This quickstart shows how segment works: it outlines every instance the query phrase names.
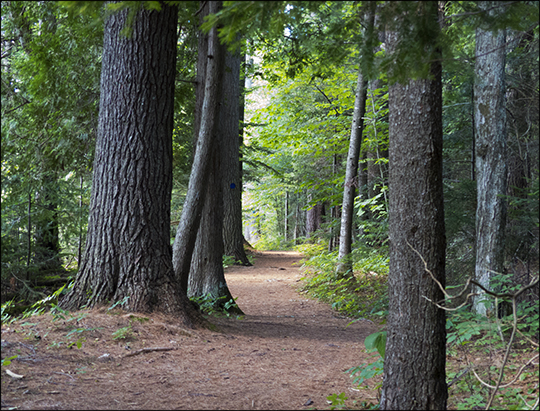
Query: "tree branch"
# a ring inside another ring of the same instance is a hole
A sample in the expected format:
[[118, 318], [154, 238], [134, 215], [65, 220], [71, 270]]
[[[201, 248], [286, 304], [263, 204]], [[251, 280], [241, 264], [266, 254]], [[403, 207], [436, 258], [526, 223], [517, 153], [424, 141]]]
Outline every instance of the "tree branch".
[[25, 101], [14, 108], [5, 112], [4, 115], [6, 115], [20, 108], [25, 105], [30, 103], [31, 102], [25, 99], [27, 101]]
[[511, 1], [513, 2], [503, 3], [497, 3], [497, 5], [493, 7], [487, 9], [474, 12], [466, 12], [452, 15], [444, 17], [444, 20], [448, 20], [457, 17], [467, 16], [471, 15], [475, 15], [485, 13], [497, 8], [502, 7], [503, 7], [514, 4], [514, 3], [518, 3], [518, 1]]

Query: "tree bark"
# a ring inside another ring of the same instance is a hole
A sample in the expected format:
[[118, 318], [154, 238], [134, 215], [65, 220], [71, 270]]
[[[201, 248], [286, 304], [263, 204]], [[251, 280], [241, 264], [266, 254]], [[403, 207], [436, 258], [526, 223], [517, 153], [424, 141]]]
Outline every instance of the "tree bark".
[[324, 205], [321, 203], [317, 203], [311, 208], [306, 211], [306, 230], [305, 228], [306, 234], [306, 238], [311, 238], [313, 233], [314, 233], [321, 227], [322, 223], [322, 216], [324, 213]]
[[[341, 218], [337, 273], [343, 276], [348, 272], [352, 279], [352, 269], [353, 269], [351, 256], [352, 248], [352, 228], [354, 212], [354, 200], [356, 196], [356, 188], [359, 186], [358, 181], [358, 165], [364, 125], [363, 119], [365, 115], [367, 92], [367, 80], [362, 73], [359, 67], [355, 97], [355, 101], [346, 169]], [[376, 3], [370, 3], [369, 11], [366, 17], [367, 27], [366, 33], [372, 36], [374, 20], [374, 10], [372, 6]]]
[[[199, 70], [203, 66], [198, 63], [198, 73], [205, 73], [204, 77], [198, 74], [198, 84], [197, 91], [204, 90], [200, 112], [200, 122], [195, 124], [197, 139], [195, 146], [195, 153], [186, 196], [183, 207], [182, 214], [173, 246], [173, 263], [175, 274], [183, 290], [187, 293], [190, 268], [205, 199], [207, 181], [209, 176], [212, 151], [216, 139], [215, 134], [218, 115], [217, 111], [219, 98], [220, 85], [219, 70], [220, 58], [219, 41], [216, 28], [212, 28], [208, 34], [207, 40], [203, 39], [198, 43], [201, 48], [201, 42], [207, 41], [207, 52], [200, 53], [200, 58], [206, 62], [204, 69]], [[206, 13], [217, 13], [217, 2], [208, 2], [202, 5], [209, 9]]]
[[157, 310], [177, 315], [186, 326], [202, 325], [206, 323], [193, 307], [175, 280], [171, 262], [170, 233], [170, 206], [172, 182], [172, 141], [176, 40], [177, 8], [163, 5], [160, 12], [140, 9], [133, 24], [132, 36], [125, 38], [120, 33], [126, 22], [127, 10], [112, 15], [105, 24], [101, 85], [100, 110], [86, 251], [72, 291], [61, 302], [62, 308], [75, 309], [124, 301], [123, 307], [131, 311], [147, 312]]
[[[504, 196], [507, 190], [507, 167], [505, 93], [505, 51], [506, 34], [504, 30], [493, 32], [477, 28], [476, 33], [476, 51], [474, 97], [475, 117], [475, 145], [477, 192], [476, 231], [476, 257], [475, 274], [476, 280], [486, 288], [490, 288], [490, 279], [495, 273], [503, 273], [506, 212], [506, 202]], [[474, 297], [474, 309], [477, 313], [485, 315], [489, 306], [487, 302], [481, 303], [485, 296], [481, 289], [477, 289], [478, 295]], [[494, 7], [496, 2], [484, 1], [479, 3], [479, 7], [484, 10], [492, 8], [488, 13], [493, 16], [501, 10]]]
[[188, 296], [200, 296], [211, 295], [213, 299], [219, 302], [216, 308], [233, 298], [227, 286], [224, 274], [223, 263], [223, 241], [222, 237], [223, 225], [223, 209], [222, 180], [220, 176], [220, 167], [219, 144], [215, 144], [210, 165], [209, 177], [205, 188], [206, 192], [203, 210], [191, 263], [188, 286]]
[[[209, 33], [207, 40], [201, 39], [199, 53], [198, 70], [216, 78], [199, 76], [199, 81], [206, 83], [215, 83], [218, 89], [214, 96], [219, 103], [214, 105], [214, 124], [209, 137], [204, 143], [209, 145], [209, 157], [206, 166], [206, 183], [198, 188], [204, 193], [201, 202], [203, 206], [189, 267], [189, 272], [186, 290], [189, 296], [200, 296], [210, 295], [216, 302], [219, 307], [233, 298], [225, 281], [222, 256], [224, 252], [223, 234], [224, 220], [224, 197], [223, 193], [224, 171], [223, 161], [230, 153], [225, 151], [225, 137], [234, 138], [236, 145], [236, 160], [233, 165], [238, 176], [238, 145], [239, 131], [238, 112], [239, 96], [227, 94], [226, 80], [235, 81], [224, 74], [233, 64], [229, 58], [229, 67], [225, 67], [227, 49], [224, 45], [219, 44], [215, 29]], [[204, 107], [207, 97], [208, 87], [198, 88], [196, 107], [203, 101], [200, 118], [202, 122], [207, 114]], [[215, 13], [219, 10], [221, 2], [210, 2], [204, 5], [200, 20], [210, 13]], [[195, 154], [195, 159], [202, 147], [199, 143], [203, 138], [204, 124], [195, 124], [195, 129], [199, 131]], [[239, 81], [239, 59], [236, 74], [236, 88]], [[208, 70], [212, 62], [215, 66], [213, 73]], [[212, 61], [206, 61], [208, 55], [213, 55]], [[240, 239], [243, 240], [242, 234], [240, 230]], [[213, 46], [215, 52], [211, 51]]]
[[[424, 297], [436, 302], [443, 298], [442, 292], [426, 270], [420, 254], [433, 276], [445, 287], [445, 234], [443, 204], [442, 165], [442, 99], [440, 63], [432, 63], [431, 72], [433, 79], [410, 80], [407, 85], [395, 84], [389, 90], [390, 189], [389, 206], [390, 267], [388, 283], [389, 303], [386, 351], [380, 409], [445, 410], [447, 402], [447, 387], [445, 379], [446, 342], [445, 325], [445, 313]], [[396, 46], [397, 33], [389, 33], [387, 49], [391, 54]], [[432, 19], [437, 19], [437, 3], [424, 2]]]
[[234, 257], [235, 262], [247, 266], [251, 265], [248, 259], [243, 246], [242, 219], [242, 188], [240, 154], [240, 146], [242, 138], [240, 131], [240, 103], [244, 100], [240, 98], [240, 76], [241, 56], [237, 54], [230, 54], [223, 45], [225, 56], [223, 76], [219, 120], [219, 132], [221, 139], [221, 149], [219, 154], [221, 162], [221, 171], [223, 191], [223, 232], [224, 254]]

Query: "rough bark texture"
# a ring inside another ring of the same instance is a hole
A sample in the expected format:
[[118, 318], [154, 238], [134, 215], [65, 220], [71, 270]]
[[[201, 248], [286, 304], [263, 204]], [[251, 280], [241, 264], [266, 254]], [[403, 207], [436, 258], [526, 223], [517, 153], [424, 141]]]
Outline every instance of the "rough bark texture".
[[[224, 179], [223, 162], [227, 154], [224, 153], [224, 134], [234, 132], [232, 125], [237, 127], [234, 137], [238, 151], [238, 108], [239, 100], [238, 96], [224, 95], [227, 68], [225, 64], [227, 51], [225, 46], [218, 43], [214, 30], [208, 34], [208, 41], [201, 40], [198, 44], [209, 48], [199, 50], [198, 70], [216, 76], [218, 90], [214, 97], [219, 103], [215, 105], [214, 124], [210, 139], [204, 142], [209, 145], [209, 160], [205, 166], [207, 176], [204, 185], [198, 188], [204, 192], [201, 202], [203, 206], [191, 259], [187, 284], [187, 292], [189, 296], [204, 296], [210, 294], [221, 306], [232, 298], [225, 280], [222, 257], [224, 252], [223, 237], [223, 225], [224, 207], [223, 184]], [[204, 121], [206, 113], [204, 109], [208, 90], [206, 87], [197, 89], [197, 107], [203, 101], [200, 119]], [[210, 2], [204, 6], [201, 15], [201, 22], [205, 15], [217, 12], [220, 6], [220, 2]], [[204, 124], [200, 123], [195, 128], [199, 131], [195, 154], [196, 159], [199, 150], [203, 149], [199, 143], [203, 137]], [[208, 77], [199, 77], [200, 81], [214, 83], [215, 79]], [[212, 74], [208, 69], [211, 63], [215, 65], [215, 69]], [[237, 172], [239, 159], [237, 150], [235, 167]], [[212, 61], [206, 61], [208, 55], [213, 55]], [[236, 112], [236, 117], [231, 119], [232, 112]], [[236, 74], [239, 79], [239, 62]], [[211, 53], [211, 47], [215, 48], [215, 52]], [[240, 232], [240, 242], [243, 239]], [[186, 280], [183, 272], [182, 279]], [[233, 109], [228, 105], [234, 105]]]
[[[174, 270], [183, 290], [187, 293], [190, 268], [195, 244], [203, 209], [213, 147], [215, 143], [215, 127], [217, 123], [217, 110], [219, 98], [220, 81], [218, 68], [220, 57], [219, 43], [216, 27], [209, 32], [206, 40], [202, 39], [199, 44], [207, 42], [206, 52], [199, 53], [198, 73], [205, 73], [204, 77], [198, 74], [198, 83], [197, 92], [204, 90], [200, 112], [200, 120], [195, 126], [196, 136], [195, 153], [186, 196], [173, 247], [173, 262]], [[208, 2], [203, 5], [203, 15], [217, 12], [217, 2]], [[201, 64], [201, 59], [207, 63]]]
[[225, 55], [223, 79], [222, 84], [218, 131], [221, 139], [221, 149], [219, 154], [221, 163], [221, 171], [223, 191], [223, 232], [224, 254], [234, 257], [235, 261], [243, 265], [251, 265], [248, 259], [243, 246], [242, 219], [242, 189], [240, 155], [240, 144], [242, 138], [240, 132], [240, 76], [241, 56], [226, 51]]
[[209, 179], [205, 188], [206, 192], [203, 210], [191, 263], [188, 286], [188, 296], [203, 296], [209, 294], [215, 298], [224, 297], [224, 303], [232, 298], [225, 281], [222, 257], [223, 253], [223, 241], [221, 236], [223, 224], [223, 205], [221, 184], [222, 180], [219, 173], [220, 167], [220, 160], [217, 150], [214, 149], [210, 165]]
[[134, 311], [158, 310], [179, 315], [185, 325], [192, 326], [203, 322], [175, 281], [171, 262], [170, 233], [170, 200], [172, 180], [172, 138], [176, 40], [177, 8], [163, 5], [161, 12], [141, 10], [134, 21], [132, 35], [127, 39], [119, 33], [125, 25], [127, 10], [111, 15], [105, 25], [103, 61], [102, 66], [100, 110], [86, 252], [73, 289], [60, 304], [65, 308], [79, 308], [83, 305], [92, 306], [105, 303], [109, 304], [126, 300], [124, 308]]
[[[477, 28], [476, 33], [476, 52], [474, 93], [475, 121], [475, 147], [477, 190], [476, 231], [476, 258], [475, 275], [478, 282], [489, 289], [490, 280], [494, 273], [503, 273], [506, 212], [506, 202], [504, 198], [507, 188], [506, 118], [505, 105], [505, 44], [506, 38], [505, 31], [491, 32]], [[486, 304], [479, 303], [486, 295], [478, 289], [479, 294], [474, 300], [474, 310], [480, 314], [486, 314]], [[480, 2], [479, 7], [485, 10], [495, 6], [495, 2]], [[500, 12], [496, 7], [489, 14]]]
[[[389, 209], [390, 269], [388, 284], [389, 301], [388, 328], [383, 382], [380, 409], [446, 410], [447, 390], [445, 378], [445, 313], [423, 297], [437, 302], [443, 298], [443, 294], [426, 270], [423, 262], [411, 247], [418, 252], [427, 263], [427, 267], [444, 287], [445, 281], [445, 237], [442, 180], [442, 119], [441, 66], [433, 63], [432, 70], [435, 80], [412, 80], [406, 85], [395, 84], [389, 89], [390, 119], [389, 127], [390, 153]], [[393, 50], [397, 37], [394, 32], [389, 40], [388, 49]]]

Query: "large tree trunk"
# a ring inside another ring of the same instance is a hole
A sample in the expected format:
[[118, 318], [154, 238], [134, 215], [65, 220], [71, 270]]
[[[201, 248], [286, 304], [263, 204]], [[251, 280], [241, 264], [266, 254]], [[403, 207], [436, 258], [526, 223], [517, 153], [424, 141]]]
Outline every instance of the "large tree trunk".
[[74, 309], [124, 301], [124, 309], [144, 312], [158, 310], [177, 315], [185, 325], [192, 326], [204, 323], [203, 319], [193, 308], [175, 280], [171, 262], [170, 233], [170, 206], [172, 182], [172, 141], [176, 40], [177, 8], [163, 5], [161, 12], [140, 9], [133, 24], [132, 37], [126, 38], [119, 33], [126, 23], [127, 10], [112, 15], [105, 24], [103, 59], [102, 65], [100, 111], [86, 252], [73, 288], [61, 303], [64, 308]]
[[[477, 28], [476, 33], [476, 52], [474, 93], [475, 119], [475, 145], [477, 192], [476, 231], [476, 259], [475, 274], [476, 280], [486, 288], [490, 288], [490, 280], [494, 273], [503, 273], [506, 211], [506, 202], [503, 196], [506, 195], [507, 175], [505, 92], [505, 83], [504, 79], [506, 50], [505, 45], [506, 38], [505, 31], [492, 32]], [[480, 314], [485, 314], [489, 304], [481, 302], [486, 296], [479, 288], [474, 299], [474, 310]], [[496, 2], [480, 2], [479, 7], [484, 10], [495, 7]], [[487, 13], [493, 16], [500, 13], [500, 9], [496, 8]]]
[[[445, 312], [426, 299], [437, 302], [443, 298], [443, 293], [428, 273], [420, 256], [425, 260], [427, 267], [444, 288], [445, 282], [445, 236], [442, 181], [442, 111], [441, 68], [440, 63], [432, 63], [433, 80], [422, 79], [411, 81], [406, 85], [394, 84], [389, 91], [390, 188], [389, 206], [390, 270], [388, 282], [389, 310], [387, 321], [387, 338], [383, 385], [380, 405], [381, 409], [445, 410], [447, 401], [447, 387], [445, 379], [446, 342], [445, 325]], [[437, 19], [437, 3], [424, 2], [432, 19]], [[393, 51], [398, 37], [395, 32], [388, 37], [388, 51]]]
[[221, 139], [221, 148], [220, 152], [223, 193], [223, 232], [224, 254], [234, 257], [235, 262], [247, 266], [251, 265], [248, 259], [243, 246], [242, 219], [242, 188], [240, 154], [240, 145], [242, 138], [240, 131], [240, 103], [244, 100], [240, 98], [240, 76], [241, 56], [225, 51], [225, 65], [223, 74], [219, 122], [219, 132]]
[[[239, 96], [223, 95], [227, 88], [224, 84], [226, 77], [225, 56], [227, 51], [225, 46], [213, 42], [218, 39], [214, 36], [215, 30], [209, 34], [207, 41], [201, 37], [198, 64], [198, 71], [216, 76], [218, 90], [215, 97], [220, 102], [215, 107], [217, 120], [214, 125], [211, 138], [205, 144], [210, 144], [209, 151], [209, 161], [206, 167], [207, 177], [204, 185], [198, 188], [204, 192], [202, 201], [203, 206], [194, 249], [192, 254], [187, 286], [188, 296], [204, 296], [210, 294], [221, 305], [232, 299], [225, 280], [222, 257], [224, 251], [223, 232], [224, 199], [223, 192], [224, 168], [222, 164], [226, 155], [224, 151], [224, 134], [233, 132], [237, 147], [235, 168], [238, 176], [238, 145], [239, 131], [238, 112]], [[205, 120], [204, 104], [208, 87], [198, 88], [196, 107], [202, 106], [200, 120]], [[220, 2], [210, 2], [204, 5], [201, 15], [201, 21], [209, 13], [214, 13], [218, 11]], [[194, 129], [199, 130], [195, 155], [203, 148], [198, 144], [202, 137], [203, 125], [196, 124]], [[209, 55], [213, 55], [212, 61], [215, 65], [215, 73], [207, 71], [210, 64], [207, 60]], [[199, 76], [199, 81], [213, 83], [215, 79]], [[239, 63], [235, 74], [239, 78]], [[237, 113], [236, 118], [230, 118], [233, 112]], [[215, 47], [215, 53], [211, 51], [210, 47]], [[229, 59], [229, 70], [232, 64]]]
[[[206, 187], [210, 171], [212, 152], [216, 139], [215, 135], [218, 116], [218, 106], [220, 86], [219, 67], [221, 58], [218, 37], [216, 28], [212, 28], [207, 36], [202, 36], [199, 42], [199, 50], [204, 50], [199, 56], [197, 71], [197, 95], [204, 94], [197, 100], [202, 102], [201, 109], [196, 109], [195, 124], [196, 141], [194, 158], [186, 196], [173, 247], [173, 263], [175, 274], [183, 289], [187, 294], [191, 262], [201, 219], [203, 207], [205, 202]], [[218, 12], [217, 3], [212, 1], [203, 4], [205, 10], [203, 14]]]

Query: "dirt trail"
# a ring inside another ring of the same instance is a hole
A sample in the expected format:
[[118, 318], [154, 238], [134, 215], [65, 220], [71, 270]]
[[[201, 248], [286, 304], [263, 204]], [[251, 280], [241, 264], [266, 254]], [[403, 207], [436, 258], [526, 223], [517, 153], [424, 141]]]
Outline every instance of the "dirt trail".
[[[366, 321], [359, 321], [346, 328], [350, 320], [340, 317], [325, 304], [309, 299], [295, 291], [302, 273], [297, 263], [302, 256], [293, 252], [265, 252], [256, 258], [254, 267], [232, 267], [226, 270], [226, 278], [231, 292], [246, 315], [243, 320], [223, 318], [213, 320], [222, 332], [198, 331], [189, 337], [173, 324], [174, 319], [153, 315], [143, 324], [126, 315], [111, 315], [105, 310], [93, 311], [78, 323], [85, 339], [82, 349], [67, 349], [67, 334], [75, 322], [51, 322], [49, 316], [26, 320], [34, 325], [22, 326], [20, 322], [2, 328], [2, 358], [17, 354], [21, 357], [2, 369], [2, 409], [13, 407], [20, 409], [328, 409], [326, 396], [343, 392], [352, 400], [375, 402], [374, 391], [355, 391], [346, 370], [369, 360], [363, 349], [363, 338], [377, 330], [376, 326]], [[115, 330], [130, 326], [128, 339], [114, 340], [111, 335]], [[128, 356], [143, 348], [175, 348], [169, 351], [154, 351]], [[25, 377], [21, 379], [9, 377], [5, 372], [6, 368]]]

